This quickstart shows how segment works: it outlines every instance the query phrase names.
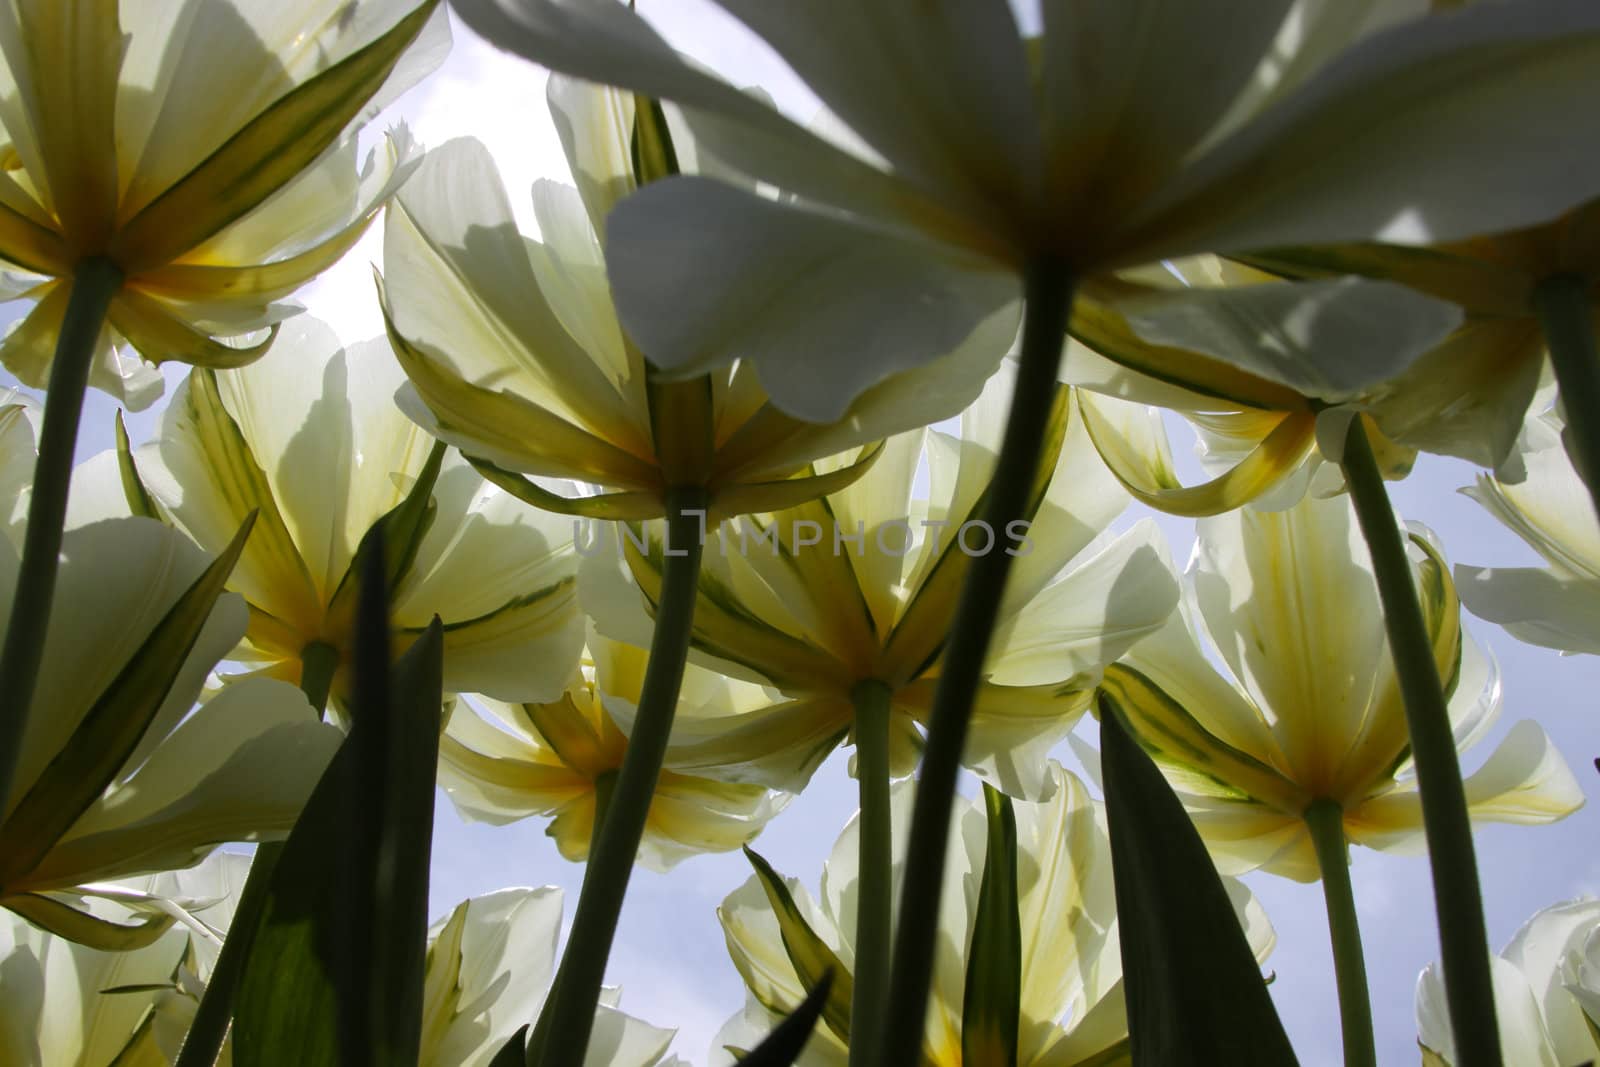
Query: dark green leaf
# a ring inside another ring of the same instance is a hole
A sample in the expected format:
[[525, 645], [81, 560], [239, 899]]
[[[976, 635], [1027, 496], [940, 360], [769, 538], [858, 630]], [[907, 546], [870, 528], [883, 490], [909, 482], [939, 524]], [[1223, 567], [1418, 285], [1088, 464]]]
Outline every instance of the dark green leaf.
[[1114, 697], [1100, 693], [1102, 765], [1113, 865], [1131, 1049], [1134, 1064], [1169, 1067], [1207, 1067], [1221, 1063], [1241, 1067], [1284, 1067], [1297, 1062], [1228, 895], [1190, 818], [1152, 760], [1131, 738]]
[[525, 1024], [508, 1040], [488, 1063], [486, 1067], [524, 1067], [525, 1048], [530, 1027]]
[[761, 1044], [738, 1059], [739, 1067], [789, 1067], [798, 1059], [813, 1031], [818, 1018], [831, 998], [830, 993], [835, 971], [829, 970], [824, 972], [799, 1006], [770, 1032]]
[[1017, 883], [1017, 839], [1015, 818], [1010, 799], [987, 784], [983, 785], [987, 819], [987, 847], [965, 980], [962, 1019], [962, 1063], [1010, 1067], [1017, 1065], [1018, 1034], [1021, 1005], [1021, 974], [1022, 952]]
[[246, 541], [256, 516], [252, 511], [227, 547], [177, 600], [92, 706], [70, 737], [11, 812], [0, 832], [0, 888], [23, 880], [118, 775], [143, 738], [200, 635]]
[[415, 1064], [420, 1040], [420, 1008], [426, 956], [426, 906], [437, 749], [441, 711], [442, 628], [436, 620], [388, 671], [388, 610], [381, 522], [363, 539], [360, 612], [356, 643], [352, 731], [317, 787], [283, 849], [239, 988], [234, 1029], [234, 1056], [237, 1067], [359, 1067]]

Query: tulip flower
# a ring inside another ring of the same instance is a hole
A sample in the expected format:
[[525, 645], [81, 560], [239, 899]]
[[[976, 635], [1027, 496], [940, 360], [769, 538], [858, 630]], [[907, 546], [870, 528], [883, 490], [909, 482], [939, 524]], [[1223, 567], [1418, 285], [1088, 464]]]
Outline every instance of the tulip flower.
[[0, 971], [6, 975], [7, 1010], [0, 1014], [0, 1062], [17, 1067], [96, 1067], [112, 1063], [169, 1064], [170, 1017], [182, 1013], [184, 1000], [172, 983], [185, 980], [207, 951], [214, 959], [218, 925], [225, 929], [229, 889], [235, 890], [248, 860], [243, 856], [215, 853], [198, 867], [98, 888], [89, 905], [110, 923], [130, 900], [151, 911], [182, 918], [184, 926], [168, 926], [149, 944], [122, 951], [101, 951], [55, 936], [8, 912], [0, 914]]
[[[541, 178], [533, 190], [540, 240], [520, 236], [492, 160], [479, 142], [461, 138], [432, 151], [387, 214], [382, 292], [397, 352], [410, 379], [399, 395], [402, 406], [419, 423], [466, 454], [492, 479], [541, 508], [588, 517], [633, 520], [661, 517], [674, 487], [702, 487], [714, 515], [781, 510], [849, 484], [878, 455], [869, 445], [886, 436], [955, 415], [973, 400], [1014, 336], [1015, 314], [999, 313], [968, 343], [924, 369], [869, 392], [828, 425], [801, 422], [773, 406], [747, 365], [680, 382], [651, 379], [651, 349], [636, 344], [617, 321], [600, 254], [609, 212], [639, 184], [630, 161], [636, 123], [632, 96], [553, 76], [548, 99], [578, 189]], [[599, 495], [571, 497], [552, 493], [522, 475], [573, 479], [601, 486]], [[855, 462], [822, 476], [806, 473], [813, 459], [855, 451]], [[692, 159], [693, 142], [676, 135], [671, 142], [679, 160]]]
[[[1014, 804], [1015, 852], [998, 855], [987, 846], [986, 801], [982, 796], [963, 802], [952, 821], [953, 858], [945, 872], [932, 998], [921, 1040], [921, 1056], [904, 1058], [939, 1067], [994, 1061], [973, 1057], [975, 982], [1003, 986], [1007, 977], [977, 971], [978, 884], [990, 865], [1006, 865], [1014, 872], [1021, 952], [1002, 963], [1021, 990], [1015, 1057], [1004, 1060], [1022, 1067], [1127, 1063], [1127, 1024], [1110, 849], [1103, 807], [1074, 775], [1052, 762], [1046, 773], [1055, 787], [1046, 802]], [[834, 998], [797, 1063], [800, 1067], [843, 1067], [860, 1025], [840, 991], [860, 975], [855, 963], [860, 935], [849, 902], [859, 889], [857, 817], [843, 830], [823, 871], [820, 899], [814, 900], [800, 883], [762, 868], [718, 908], [730, 954], [748, 990], [746, 1008], [726, 1024], [715, 1041], [714, 1062], [729, 1063], [725, 1050], [751, 1047], [804, 997], [819, 962], [835, 966]], [[1276, 939], [1262, 909], [1242, 883], [1225, 879], [1258, 960], [1269, 955]], [[893, 787], [894, 823], [901, 829], [909, 822], [913, 785], [908, 780]]]
[[355, 612], [354, 556], [361, 538], [374, 523], [418, 493], [430, 516], [389, 546], [395, 644], [408, 645], [437, 613], [445, 623], [445, 688], [511, 699], [554, 700], [562, 691], [582, 646], [570, 521], [534, 511], [492, 486], [407, 419], [391, 401], [402, 376], [386, 344], [378, 341], [343, 348], [327, 326], [303, 317], [287, 325], [270, 355], [248, 367], [222, 373], [197, 368], [173, 397], [156, 436], [130, 457], [151, 510], [207, 547], [216, 548], [252, 509], [259, 517], [228, 586], [243, 595], [251, 608], [245, 646], [233, 657], [263, 673], [331, 694], [340, 708], [348, 697]]
[[1457, 456], [1514, 477], [1517, 471], [1506, 467], [1536, 396], [1553, 368], [1567, 406], [1569, 452], [1577, 462], [1596, 462], [1594, 432], [1582, 416], [1598, 396], [1589, 380], [1595, 360], [1592, 319], [1600, 305], [1600, 200], [1590, 200], [1558, 218], [1530, 228], [1421, 249], [1368, 243], [1319, 249], [1278, 249], [1251, 258], [1269, 269], [1304, 276], [1349, 272], [1397, 282], [1461, 306], [1468, 316], [1464, 326], [1374, 397], [1370, 406], [1381, 428], [1397, 439], [1415, 447]]
[[[1335, 404], [1362, 406], [1377, 366], [1405, 366], [1431, 349], [1461, 321], [1455, 307], [1387, 282], [1363, 283], [1353, 279], [1295, 284], [1239, 264], [1206, 256], [1086, 284], [1075, 307], [1062, 377], [1084, 387], [1079, 399], [1090, 433], [1103, 458], [1136, 500], [1160, 510], [1190, 516], [1218, 514], [1254, 501], [1268, 507], [1289, 507], [1310, 487], [1323, 497], [1345, 487], [1336, 463], [1329, 468], [1317, 440], [1318, 411]], [[1179, 412], [1196, 427], [1211, 481], [1184, 487], [1174, 475], [1162, 422], [1139, 401]], [[1385, 477], [1398, 478], [1409, 471], [1416, 452], [1384, 439], [1370, 415], [1362, 423], [1380, 454]], [[1168, 367], [1184, 365], [1183, 385], [1167, 377]], [[1342, 360], [1349, 365], [1325, 374], [1311, 368], [1336, 366]]]
[[1600, 528], [1581, 479], [1563, 447], [1564, 427], [1561, 418], [1552, 410], [1527, 421], [1515, 452], [1519, 479], [1480, 473], [1474, 486], [1461, 489], [1547, 561], [1545, 567], [1484, 568], [1459, 565], [1455, 572], [1465, 606], [1477, 616], [1498, 624], [1522, 641], [1567, 652], [1600, 654]]
[[[26, 725], [13, 788], [0, 811], [0, 905], [68, 938], [103, 947], [136, 945], [160, 934], [166, 923], [156, 920], [128, 926], [104, 921], [78, 905], [87, 883], [192, 865], [220, 842], [258, 840], [286, 834], [339, 741], [338, 731], [317, 721], [302, 695], [287, 683], [262, 678], [227, 688], [194, 708], [195, 699], [212, 667], [232, 650], [245, 631], [247, 611], [242, 598], [224, 593], [187, 649], [172, 646], [170, 615], [201, 572], [206, 558], [185, 537], [145, 518], [128, 518], [91, 524], [66, 533], [59, 602], [45, 638], [38, 702]], [[148, 714], [148, 726], [140, 734], [106, 736], [108, 692], [120, 717]], [[9, 542], [0, 538], [0, 588], [12, 589], [17, 563]]]
[[8, 5], [0, 27], [0, 128], [4, 143], [0, 204], [0, 286], [8, 297], [27, 297], [35, 305], [0, 343], [0, 361], [27, 385], [49, 385], [19, 582], [0, 666], [7, 688], [0, 706], [0, 796], [10, 791], [21, 731], [29, 717], [51, 603], [81, 406], [88, 384], [107, 390], [131, 407], [145, 407], [160, 391], [161, 377], [143, 362], [181, 361], [205, 367], [236, 367], [262, 355], [289, 309], [278, 303], [345, 253], [414, 164], [409, 137], [399, 132], [359, 175], [354, 168], [358, 130], [380, 107], [438, 63], [448, 45], [447, 19], [438, 2], [316, 0], [264, 6], [219, 0], [180, 3], [89, 0], [67, 4], [26, 0]]
[[[1421, 849], [1422, 813], [1395, 667], [1385, 639], [1374, 579], [1346, 500], [1306, 498], [1289, 510], [1271, 513], [1248, 509], [1202, 521], [1188, 583], [1193, 605], [1107, 670], [1102, 691], [1167, 775], [1223, 870], [1235, 873], [1259, 866], [1301, 881], [1322, 878], [1327, 896], [1346, 1026], [1346, 1053], [1371, 1062], [1371, 1025], [1356, 917], [1347, 871], [1347, 842], [1403, 851]], [[1431, 647], [1440, 675], [1452, 680], [1449, 709], [1456, 747], [1466, 750], [1481, 738], [1501, 710], [1497, 668], [1460, 627], [1460, 610], [1446, 564], [1425, 529], [1414, 532], [1412, 570], [1422, 594]], [[1475, 819], [1530, 824], [1554, 822], [1577, 809], [1584, 799], [1563, 758], [1536, 723], [1523, 720], [1464, 784], [1469, 810]], [[1215, 667], [1201, 634], [1221, 658]]]
[[[1504, 1062], [1533, 1067], [1559, 1067], [1594, 1062], [1600, 1051], [1600, 901], [1586, 897], [1546, 907], [1526, 922], [1492, 963], [1497, 1010], [1502, 1019], [1502, 1055]], [[1443, 985], [1436, 966], [1430, 965], [1419, 977], [1416, 990], [1416, 1017], [1424, 1067], [1454, 1067], [1459, 1061], [1445, 1012]]]
[[[607, 265], [625, 328], [658, 365], [682, 374], [743, 359], [757, 365], [765, 389], [794, 415], [836, 418], [862, 390], [950, 348], [1021, 292], [1027, 304], [1013, 423], [987, 516], [998, 527], [1021, 515], [1049, 419], [1048, 392], [1076, 285], [1111, 271], [1180, 255], [1381, 238], [1418, 245], [1540, 223], [1594, 195], [1595, 146], [1549, 132], [1583, 128], [1600, 92], [1600, 11], [1585, 0], [1547, 0], [1537, 10], [1497, 3], [1411, 20], [1371, 33], [1347, 5], [1266, 3], [1232, 11], [1223, 23], [1204, 5], [1138, 0], [1109, 6], [1043, 3], [1039, 37], [1024, 42], [1012, 5], [1000, 0], [896, 8], [845, 2], [777, 6], [760, 0], [719, 0], [796, 72], [839, 122], [832, 138], [811, 132], [678, 56], [629, 8], [586, 0], [462, 0], [464, 18], [493, 42], [554, 69], [676, 102], [686, 109], [710, 155], [788, 195], [772, 196], [695, 175], [661, 181], [621, 203], [608, 222]], [[932, 721], [909, 885], [935, 884], [965, 731], [1011, 561], [996, 555], [974, 569]], [[909, 906], [900, 931], [891, 1029], [908, 1042], [921, 1015], [933, 912]], [[1436, 853], [1465, 898], [1476, 896], [1469, 832], [1454, 785], [1436, 800]], [[1484, 982], [1466, 983], [1459, 1018], [1481, 1020], [1483, 1043], [1492, 1045], [1492, 1003]], [[1425, 698], [1420, 680], [1411, 701], [1434, 734], [1447, 733], [1438, 697]], [[1445, 939], [1466, 942], [1465, 967], [1488, 953], [1477, 925]], [[1436, 736], [1417, 747], [1428, 764], [1444, 742]], [[1446, 915], [1482, 912], [1466, 899]]]
[[[1056, 418], [1046, 477], [1037, 484], [1028, 520], [997, 531], [980, 519], [1012, 371], [1005, 369], [963, 418], [961, 438], [920, 430], [889, 439], [879, 462], [856, 483], [813, 504], [721, 526], [707, 552], [691, 639], [707, 665], [775, 686], [777, 699], [732, 718], [691, 720], [676, 726], [665, 765], [676, 771], [800, 792], [822, 760], [843, 741], [853, 741], [863, 815], [861, 925], [885, 940], [863, 939], [858, 995], [870, 999], [883, 993], [878, 968], [888, 949], [888, 784], [916, 767], [963, 577], [987, 553], [1017, 553], [1017, 576], [1000, 613], [1000, 629], [980, 687], [964, 762], [1011, 794], [1038, 799], [1049, 791], [1045, 757], [1087, 708], [1102, 667], [1163, 623], [1176, 602], [1176, 587], [1155, 525], [1146, 521], [1116, 540], [1097, 537], [1124, 508], [1126, 497], [1097, 458], [1064, 386], [1055, 391]], [[654, 537], [643, 548], [624, 533], [587, 548], [584, 598], [603, 633], [610, 625], [623, 640], [642, 632], [661, 588], [668, 543]], [[929, 496], [918, 499], [913, 485], [922, 459], [929, 469]], [[865, 1018], [880, 1010], [869, 999], [857, 1009]]]
[[[0, 1022], [0, 1051], [19, 1050], [3, 1062], [31, 1067], [95, 1066], [112, 1061], [119, 1049], [131, 1062], [174, 1063], [217, 956], [217, 947], [228, 934], [248, 858], [219, 853], [198, 869], [144, 880], [133, 894], [184, 918], [152, 944], [130, 952], [106, 953], [80, 947], [0, 916], [0, 960], [7, 966], [8, 990], [17, 995]], [[464, 901], [428, 930], [419, 1067], [483, 1067], [505, 1045], [544, 996], [549, 983], [561, 913], [560, 889], [506, 889]], [[617, 993], [611, 990], [596, 1016], [596, 1056], [617, 1067], [648, 1067], [661, 1063], [673, 1032], [653, 1027], [616, 1009]], [[231, 1038], [217, 1060], [225, 1066], [233, 1062]]]
[[213, 339], [256, 332], [282, 319], [286, 310], [275, 304], [342, 257], [417, 162], [410, 139], [400, 130], [356, 172], [357, 132], [379, 109], [439, 63], [449, 46], [448, 24], [435, 3], [394, 0], [352, 8], [334, 0], [310, 0], [270, 14], [232, 0], [172, 5], [95, 0], [83, 6], [21, 4], [0, 37], [0, 71], [11, 101], [0, 116], [6, 137], [8, 188], [0, 218], [0, 260], [9, 265], [7, 297], [35, 299], [36, 305], [0, 346], [0, 360], [27, 385], [45, 386], [74, 283], [86, 263], [104, 261], [111, 269], [104, 330], [93, 326], [90, 382], [138, 410], [161, 392], [161, 379], [144, 361], [118, 352], [124, 342], [150, 365], [175, 359], [203, 366], [232, 367], [261, 355], [266, 345], [234, 347]]
[[[874, 462], [883, 436], [952, 415], [970, 402], [1015, 334], [1015, 309], [999, 309], [969, 340], [911, 379], [877, 389], [828, 425], [807, 425], [771, 404], [748, 366], [672, 381], [650, 377], [651, 350], [637, 344], [616, 320], [600, 251], [612, 205], [640, 185], [697, 164], [696, 145], [669, 125], [659, 106], [616, 92], [556, 78], [550, 84], [550, 103], [578, 189], [540, 181], [533, 192], [542, 240], [529, 241], [516, 232], [506, 195], [481, 144], [453, 141], [430, 155], [387, 219], [384, 275], [380, 285], [393, 343], [411, 380], [400, 401], [418, 422], [461, 449], [489, 479], [540, 508], [589, 517], [635, 519], [667, 516], [687, 530], [700, 517], [782, 509], [845, 486]], [[697, 556], [682, 560], [684, 600], [666, 611], [654, 646], [657, 684], [644, 686], [634, 758], [619, 782], [613, 847], [598, 839], [594, 867], [625, 883], [644, 827], [660, 749], [670, 729], [682, 659]], [[574, 997], [566, 1030], [583, 1026], [593, 1005], [575, 1003], [598, 989], [613, 915], [597, 913], [590, 893], [578, 903], [572, 951], [589, 963], [582, 980], [561, 981], [559, 997]], [[527, 476], [576, 478], [600, 486], [598, 495], [573, 498], [538, 485]], [[847, 452], [852, 462], [821, 476], [807, 471], [812, 460]], [[582, 1052], [581, 1034], [569, 1039], [572, 1056]]]
[[[1014, 553], [1016, 570], [975, 712], [967, 765], [1011, 795], [1040, 800], [1048, 789], [1044, 757], [1087, 709], [1102, 666], [1160, 627], [1175, 606], [1177, 591], [1160, 535], [1148, 520], [1117, 539], [1102, 535], [1128, 500], [1098, 458], [1068, 388], [1059, 388], [1049, 468], [1035, 488], [1034, 511], [1009, 530], [986, 530], [977, 514], [994, 465], [1013, 370], [1003, 369], [961, 419], [961, 436], [921, 429], [890, 438], [878, 463], [852, 486], [799, 508], [730, 522], [708, 533], [692, 639], [699, 663], [778, 689], [779, 699], [731, 719], [699, 718], [675, 728], [668, 767], [799, 793], [827, 754], [845, 740], [887, 748], [885, 773], [902, 778], [914, 769], [963, 574], [987, 553]], [[668, 549], [658, 525], [641, 534], [596, 527], [584, 553], [583, 599], [601, 631], [627, 641], [646, 635]], [[887, 713], [864, 741], [859, 730], [862, 707], [882, 698]], [[918, 490], [918, 469], [927, 463], [927, 495]]]
[[[559, 700], [541, 704], [510, 704], [476, 697], [455, 709], [440, 745], [440, 783], [465, 817], [500, 824], [535, 815], [554, 815], [547, 830], [566, 859], [584, 862], [628, 746], [610, 708], [636, 709], [646, 666], [646, 651], [591, 634], [582, 673]], [[730, 851], [753, 840], [784, 804], [761, 785], [733, 783], [663, 770], [651, 802], [638, 862], [662, 872], [694, 853]], [[771, 699], [760, 687], [689, 665], [680, 695], [678, 723], [731, 721]]]

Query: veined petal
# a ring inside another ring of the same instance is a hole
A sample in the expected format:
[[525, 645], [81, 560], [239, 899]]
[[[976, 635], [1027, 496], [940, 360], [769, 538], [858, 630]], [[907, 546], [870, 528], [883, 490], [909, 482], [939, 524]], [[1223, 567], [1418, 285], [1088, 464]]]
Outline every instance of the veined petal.
[[1405, 244], [1434, 243], [1534, 225], [1592, 197], [1596, 146], [1564, 134], [1593, 109], [1593, 99], [1581, 90], [1600, 55], [1600, 12], [1584, 0], [1550, 0], [1535, 20], [1510, 5], [1488, 4], [1418, 19], [1366, 38], [1339, 56], [1295, 92], [1206, 153], [1133, 220], [1119, 241], [1124, 263], [1188, 253], [1373, 239]]
[[251, 510], [259, 510], [257, 522], [228, 584], [248, 600], [308, 636], [315, 633], [324, 608], [315, 582], [297, 548], [266, 475], [237, 424], [224, 405], [213, 372], [196, 369], [184, 383], [165, 412], [160, 437], [140, 448], [138, 457], [147, 488], [179, 525], [202, 545], [224, 545]]
[[1087, 677], [1160, 628], [1179, 603], [1179, 588], [1163, 537], [1153, 520], [1144, 519], [1105, 547], [1064, 572], [997, 629], [987, 667], [989, 680], [1004, 685], [1062, 684], [1075, 677]]
[[401, 53], [413, 42], [433, 12], [438, 0], [426, 0], [377, 38], [278, 98], [174, 184], [160, 190], [121, 225], [112, 242], [110, 253], [131, 272], [165, 264], [192, 250], [253, 210], [302, 171], [335, 142], [350, 121], [390, 75]]
[[964, 214], [983, 216], [989, 227], [1010, 230], [1044, 192], [1034, 184], [1042, 159], [1038, 117], [1027, 77], [1028, 63], [1013, 16], [1006, 5], [945, 0], [913, 9], [834, 0], [797, 7], [771, 5], [758, 0], [718, 0], [775, 49], [847, 125], [886, 157], [893, 170], [935, 197], [958, 203]]
[[[564, 326], [541, 285], [534, 261], [549, 259], [549, 250], [526, 241], [516, 230], [503, 188], [482, 144], [461, 138], [430, 152], [386, 216], [385, 275], [381, 291], [395, 333], [436, 365], [435, 376], [484, 392], [517, 398], [530, 407], [546, 410], [636, 458], [651, 455], [647, 428], [607, 374], [599, 357], [584, 350]], [[479, 447], [476, 452], [515, 470], [519, 465]], [[419, 380], [425, 396], [439, 392], [439, 385]], [[543, 265], [553, 271], [562, 265], [552, 261]]]
[[84, 814], [41, 865], [35, 877], [44, 885], [69, 885], [137, 871], [170, 869], [189, 865], [212, 846], [225, 841], [257, 840], [288, 831], [342, 737], [334, 726], [318, 722], [301, 693], [288, 683], [262, 679], [238, 683], [223, 690], [172, 732], [131, 779], [114, 788]]
[[[652, 362], [675, 375], [689, 375], [742, 358], [755, 364], [772, 402], [795, 417], [821, 422], [836, 421], [868, 387], [955, 349], [990, 315], [1016, 298], [1016, 280], [977, 260], [920, 239], [869, 228], [832, 214], [786, 206], [707, 178], [681, 177], [651, 184], [620, 204], [609, 220], [608, 267], [622, 324]], [[691, 273], [679, 269], [687, 257], [700, 265]], [[770, 255], [780, 245], [785, 255]]]
[[1218, 34], [1206, 8], [1181, 2], [1102, 0], [1085, 4], [1071, 0], [1047, 0], [1043, 3], [1042, 84], [1053, 194], [1059, 196], [1109, 198], [1111, 205], [1138, 202], [1170, 177], [1171, 173], [1220, 122], [1237, 97], [1248, 87], [1295, 0], [1259, 0], [1229, 10], [1228, 33]]
[[[49, 712], [30, 715], [21, 742], [11, 799], [0, 801], [5, 810], [25, 793], [71, 737], [83, 717], [206, 564], [206, 556], [180, 534], [150, 519], [124, 518], [68, 530], [63, 541], [63, 554], [36, 691], [36, 708]], [[187, 713], [208, 672], [242, 636], [245, 615], [238, 597], [221, 597], [141, 741], [129, 755], [128, 768], [135, 767]], [[7, 549], [7, 592], [18, 563]]]
[[837, 698], [821, 697], [780, 702], [754, 711], [712, 719], [686, 719], [676, 723], [665, 763], [672, 769], [729, 782], [748, 783], [797, 794], [802, 791], [819, 765], [844, 739], [851, 727], [852, 717], [848, 703]]
[[90, 3], [63, 5], [46, 0], [23, 0], [15, 6], [22, 34], [21, 45], [28, 53], [26, 82], [19, 78], [18, 87], [28, 98], [33, 135], [43, 169], [35, 172], [43, 181], [73, 256], [97, 252], [111, 234], [117, 201], [117, 168], [113, 122], [124, 43], [116, 0], [94, 0]]
[[1346, 497], [1321, 501], [1308, 496], [1293, 508], [1275, 514], [1247, 509], [1201, 521], [1195, 580], [1199, 609], [1222, 657], [1259, 706], [1271, 710], [1276, 718], [1275, 731], [1292, 770], [1291, 777], [1314, 795], [1331, 782], [1339, 762], [1365, 721], [1374, 685], [1388, 653], [1369, 558]]

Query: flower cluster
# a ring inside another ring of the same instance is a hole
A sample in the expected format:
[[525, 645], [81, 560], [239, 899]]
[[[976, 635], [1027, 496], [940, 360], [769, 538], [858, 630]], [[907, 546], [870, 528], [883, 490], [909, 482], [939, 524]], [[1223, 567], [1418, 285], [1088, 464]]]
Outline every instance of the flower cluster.
[[[747, 1001], [714, 1039], [713, 1063], [1035, 1067], [1295, 1061], [1261, 969], [1277, 940], [1246, 873], [1323, 884], [1346, 1064], [1379, 1061], [1349, 848], [1428, 854], [1442, 958], [1418, 980], [1416, 1020], [1428, 1064], [1585, 1063], [1600, 1049], [1600, 907], [1588, 898], [1546, 909], [1491, 958], [1473, 833], [1478, 823], [1553, 824], [1585, 801], [1545, 708], [1489, 741], [1505, 698], [1495, 660], [1462, 611], [1561, 653], [1600, 653], [1600, 8], [1590, 0], [1252, 0], [714, 2], [820, 108], [810, 116], [677, 50], [646, 0], [454, 0], [460, 23], [547, 73], [545, 101], [572, 182], [536, 181], [528, 230], [486, 144], [464, 136], [424, 149], [402, 123], [375, 140], [368, 123], [446, 59], [452, 25], [441, 0], [0, 0], [0, 296], [27, 303], [0, 345], [12, 388], [0, 408], [0, 1064], [672, 1065], [673, 1031], [625, 1015], [607, 978], [631, 875], [742, 848], [755, 873], [716, 910]], [[559, 888], [502, 888], [428, 921], [435, 789], [469, 821], [538, 822], [583, 877], [564, 946]], [[1439, 534], [1398, 519], [1386, 493], [1428, 453], [1479, 468], [1468, 494], [1544, 560], [1545, 567], [1450, 566]], [[751, 848], [827, 788], [817, 769], [845, 747], [857, 806], [812, 895]], [[344, 338], [287, 299], [347, 256], [380, 213], [369, 338]], [[161, 400], [166, 362], [187, 365], [149, 433], [77, 462], [81, 409], [90, 386], [135, 412]], [[1205, 477], [1185, 485], [1171, 437], [1193, 432]], [[1173, 564], [1171, 515], [1197, 519], [1192, 559]]]

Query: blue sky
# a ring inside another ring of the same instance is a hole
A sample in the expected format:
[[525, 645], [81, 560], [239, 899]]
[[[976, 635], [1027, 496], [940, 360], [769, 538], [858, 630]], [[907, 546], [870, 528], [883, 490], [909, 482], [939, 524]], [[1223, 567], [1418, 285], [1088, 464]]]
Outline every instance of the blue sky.
[[[699, 1064], [717, 1028], [742, 1004], [743, 990], [724, 948], [714, 908], [750, 871], [738, 854], [692, 858], [666, 877], [637, 870], [608, 976], [624, 988], [623, 1008], [656, 1024], [681, 1028], [675, 1051]], [[426, 146], [469, 132], [486, 142], [496, 156], [525, 230], [535, 231], [526, 191], [537, 176], [566, 178], [564, 160], [544, 106], [542, 73], [490, 50], [458, 27], [456, 49], [445, 68], [402, 100], [398, 110]], [[1370, 970], [1381, 1062], [1416, 1062], [1412, 999], [1417, 973], [1438, 955], [1425, 860], [1357, 850], [1352, 873]], [[1600, 812], [1591, 805], [1553, 828], [1485, 827], [1477, 836], [1492, 946], [1498, 949], [1534, 910], [1600, 888]], [[1506, 708], [1494, 732], [1469, 755], [1466, 770], [1475, 768], [1516, 720], [1535, 717], [1565, 753], [1586, 795], [1593, 798], [1600, 783], [1591, 760], [1600, 753], [1600, 662], [1523, 645], [1489, 624], [1469, 619], [1469, 628], [1501, 664]], [[1306, 1067], [1340, 1063], [1336, 999], [1320, 888], [1256, 874], [1248, 878], [1279, 931], [1273, 994]], [[569, 914], [583, 870], [561, 859], [536, 820], [501, 828], [464, 823], [441, 794], [437, 812], [432, 895], [435, 916], [467, 896], [511, 885], [557, 884], [567, 889]], [[1457, 490], [1473, 477], [1466, 464], [1424, 456], [1412, 476], [1392, 491], [1403, 517], [1424, 522], [1439, 533], [1453, 562], [1514, 566], [1538, 561], [1530, 551]], [[832, 843], [855, 807], [855, 785], [845, 772], [847, 753], [837, 753], [756, 844], [778, 869], [815, 886]], [[803, 115], [813, 102], [766, 49], [700, 0], [675, 0], [662, 27], [669, 37], [734, 80], [761, 83], [786, 107]], [[347, 261], [308, 292], [304, 302], [352, 342], [380, 331], [368, 265], [381, 257], [376, 228]], [[86, 410], [82, 457], [108, 447], [113, 406], [108, 397], [93, 395]], [[1187, 559], [1193, 525], [1162, 519], [1176, 561]], [[152, 432], [154, 412], [129, 419], [136, 444]], [[1124, 527], [1139, 515], [1131, 509], [1119, 525]]]

